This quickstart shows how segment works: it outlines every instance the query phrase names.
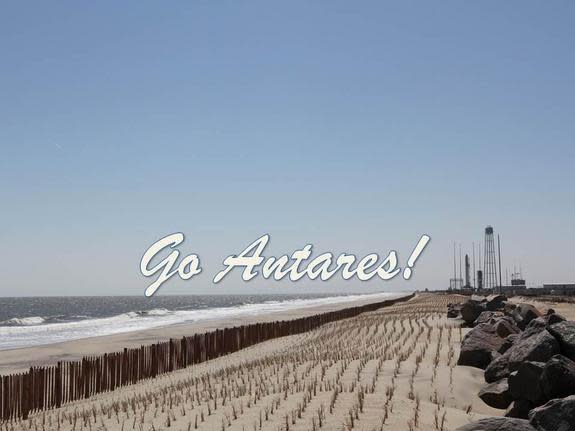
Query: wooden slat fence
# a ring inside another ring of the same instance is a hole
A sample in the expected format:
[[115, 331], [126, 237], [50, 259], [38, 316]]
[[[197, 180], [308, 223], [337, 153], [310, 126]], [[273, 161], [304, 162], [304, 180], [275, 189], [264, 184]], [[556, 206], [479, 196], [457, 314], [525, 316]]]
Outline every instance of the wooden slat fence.
[[101, 355], [84, 357], [81, 361], [69, 362], [58, 362], [55, 366], [33, 367], [27, 372], [13, 375], [0, 376], [0, 422], [27, 418], [30, 413], [59, 407], [64, 404], [134, 383], [234, 352], [264, 341], [284, 336], [297, 334], [312, 330], [326, 323], [356, 316], [361, 313], [374, 310], [410, 299], [413, 295], [368, 304], [291, 320], [258, 323], [222, 329], [173, 340]]

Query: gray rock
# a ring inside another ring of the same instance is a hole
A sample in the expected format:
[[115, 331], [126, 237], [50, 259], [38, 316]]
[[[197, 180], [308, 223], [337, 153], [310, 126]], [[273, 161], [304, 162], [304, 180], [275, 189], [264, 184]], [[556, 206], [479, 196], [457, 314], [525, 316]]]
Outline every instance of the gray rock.
[[518, 307], [514, 303], [506, 301], [503, 305], [503, 310], [506, 314], [510, 315], [515, 308]]
[[553, 324], [562, 322], [566, 320], [566, 318], [559, 314], [555, 313], [552, 313], [542, 317], [545, 321], [547, 325], [553, 325]]
[[575, 362], [564, 356], [560, 355], [555, 355], [545, 364], [540, 378], [540, 382], [543, 392], [548, 400], [550, 399], [564, 397], [570, 395], [575, 394]]
[[527, 361], [545, 362], [555, 355], [559, 353], [559, 345], [557, 341], [549, 332], [544, 330], [527, 338], [522, 338], [524, 334], [521, 335], [506, 352], [489, 364], [485, 370], [485, 380], [489, 383], [508, 377], [510, 373], [517, 370], [522, 362]]
[[552, 400], [542, 406], [532, 409], [529, 414], [530, 423], [538, 430], [543, 431], [575, 431], [575, 395], [571, 396]]
[[511, 313], [511, 315], [514, 319], [519, 327], [523, 329], [534, 319], [541, 316], [541, 314], [533, 305], [524, 303], [520, 303]]
[[480, 324], [474, 328], [464, 337], [460, 351], [458, 361], [458, 365], [462, 365], [471, 366], [483, 369], [493, 360], [493, 352], [497, 352], [505, 340], [497, 336], [494, 326], [487, 324]]
[[517, 339], [518, 338], [518, 334], [510, 334], [505, 338], [504, 342], [498, 351], [498, 353], [502, 354], [506, 352], [513, 344]]
[[486, 305], [486, 309], [490, 311], [500, 310], [503, 309], [505, 301], [507, 301], [507, 297], [503, 294], [497, 294], [495, 295], [491, 295], [486, 298], [487, 300]]
[[508, 382], [511, 396], [514, 400], [518, 400], [522, 399], [530, 401], [536, 405], [544, 401], [543, 391], [540, 384], [540, 378], [546, 363], [541, 362], [525, 361], [519, 365], [518, 370], [511, 373], [508, 379]]
[[488, 384], [481, 389], [478, 395], [485, 403], [491, 407], [499, 409], [506, 409], [512, 401], [511, 395], [509, 391], [508, 380], [506, 379], [502, 379], [496, 382]]
[[538, 431], [527, 420], [503, 417], [493, 417], [491, 418], [484, 418], [458, 428], [455, 431]]
[[520, 339], [523, 339], [531, 337], [533, 335], [538, 334], [545, 329], [547, 325], [546, 325], [544, 320], [539, 317], [537, 319], [533, 319], [525, 328], [525, 330], [519, 335]]
[[462, 304], [460, 311], [461, 315], [463, 319], [466, 323], [471, 324], [476, 320], [483, 311], [485, 311], [485, 306], [481, 303], [473, 300], [469, 300]]
[[522, 332], [517, 326], [512, 318], [508, 316], [505, 316], [500, 318], [495, 322], [495, 326], [497, 334], [502, 338], [504, 338], [512, 334], [516, 334]]
[[455, 304], [449, 303], [447, 306], [448, 310], [447, 315], [448, 318], [455, 318], [459, 317], [460, 313], [460, 304]]
[[562, 354], [570, 359], [575, 360], [575, 322], [571, 321], [562, 321], [564, 322], [557, 323], [550, 325], [548, 329], [551, 334], [558, 340]]
[[548, 313], [538, 318], [533, 320], [530, 324], [534, 322], [534, 321], [539, 322], [545, 325], [546, 326], [548, 326], [565, 321], [566, 319], [562, 316], [553, 312], [552, 313]]
[[477, 318], [473, 323], [474, 327], [482, 323], [486, 323], [495, 324], [497, 318], [501, 318], [505, 315], [501, 312], [495, 311], [483, 311]]
[[534, 407], [530, 401], [522, 399], [519, 399], [512, 402], [506, 411], [504, 416], [514, 418], [527, 419], [529, 414], [530, 410]]

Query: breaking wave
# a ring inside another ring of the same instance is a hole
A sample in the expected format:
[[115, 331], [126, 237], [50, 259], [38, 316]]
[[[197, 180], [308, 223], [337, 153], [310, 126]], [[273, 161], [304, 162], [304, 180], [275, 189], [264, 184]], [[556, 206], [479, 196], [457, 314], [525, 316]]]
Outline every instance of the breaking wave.
[[162, 308], [140, 311], [133, 311], [110, 317], [96, 318], [86, 318], [86, 316], [74, 316], [81, 320], [67, 321], [58, 320], [58, 316], [14, 318], [0, 323], [0, 350], [49, 344], [92, 337], [109, 335], [144, 330], [180, 324], [198, 322], [216, 319], [231, 318], [246, 316], [253, 316], [296, 309], [347, 302], [362, 299], [382, 300], [391, 296], [398, 296], [393, 293], [380, 293], [365, 295], [353, 295], [308, 299], [299, 299], [280, 301], [270, 301], [226, 307], [207, 308], [188, 310], [170, 310]]

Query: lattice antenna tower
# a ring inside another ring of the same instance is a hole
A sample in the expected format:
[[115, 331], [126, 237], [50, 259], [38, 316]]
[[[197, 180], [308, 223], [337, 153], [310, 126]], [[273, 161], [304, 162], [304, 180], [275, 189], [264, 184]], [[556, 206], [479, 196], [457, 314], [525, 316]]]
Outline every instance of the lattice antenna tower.
[[494, 231], [492, 226], [487, 226], [485, 229], [484, 258], [484, 263], [483, 261], [484, 268], [483, 273], [484, 287], [488, 289], [495, 289], [498, 285], [497, 266], [494, 236]]

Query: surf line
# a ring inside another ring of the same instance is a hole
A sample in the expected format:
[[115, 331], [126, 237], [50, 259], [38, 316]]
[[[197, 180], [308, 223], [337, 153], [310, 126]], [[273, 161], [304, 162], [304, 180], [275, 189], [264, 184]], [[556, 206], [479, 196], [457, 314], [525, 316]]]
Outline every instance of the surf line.
[[[278, 258], [273, 256], [265, 257], [263, 253], [270, 240], [270, 234], [265, 234], [253, 242], [238, 255], [231, 255], [224, 259], [223, 263], [225, 267], [214, 276], [213, 282], [217, 284], [221, 281], [234, 269], [243, 269], [241, 277], [246, 283], [260, 274], [264, 278], [279, 281], [287, 277], [294, 282], [306, 277], [312, 280], [319, 279], [326, 282], [338, 272], [345, 281], [355, 277], [363, 282], [377, 276], [383, 280], [390, 280], [399, 274], [402, 268], [398, 266], [397, 251], [391, 250], [383, 260], [377, 253], [371, 253], [359, 259], [353, 254], [342, 253], [336, 257], [330, 252], [323, 253], [311, 259], [312, 245], [308, 244], [304, 247], [294, 251], [291, 255], [285, 254]], [[152, 296], [162, 284], [177, 274], [181, 279], [188, 280], [202, 271], [198, 255], [192, 254], [186, 256], [178, 262], [180, 251], [174, 248], [184, 242], [184, 234], [174, 233], [159, 240], [146, 251], [140, 262], [140, 269], [143, 276], [151, 277], [159, 273], [156, 280], [145, 290], [146, 296]], [[430, 236], [423, 234], [412, 252], [403, 271], [403, 278], [407, 280], [411, 277], [415, 263], [430, 240]], [[173, 249], [167, 257], [154, 266], [150, 267], [151, 263], [163, 249]]]

